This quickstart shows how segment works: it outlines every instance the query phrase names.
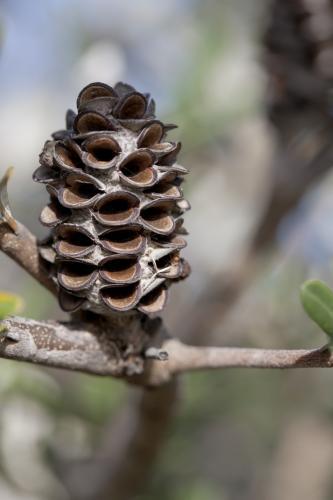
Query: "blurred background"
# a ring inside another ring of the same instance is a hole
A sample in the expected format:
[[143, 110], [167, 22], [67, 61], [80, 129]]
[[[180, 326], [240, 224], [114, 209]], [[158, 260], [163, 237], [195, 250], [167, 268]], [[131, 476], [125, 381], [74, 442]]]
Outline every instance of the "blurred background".
[[[121, 80], [152, 94], [157, 103], [157, 117], [180, 125], [171, 138], [183, 141], [181, 162], [191, 170], [184, 190], [193, 207], [185, 219], [190, 235], [185, 253], [192, 266], [192, 277], [173, 288], [163, 317], [171, 333], [190, 343], [280, 348], [313, 347], [325, 344], [325, 338], [304, 316], [298, 298], [299, 285], [307, 278], [321, 278], [332, 285], [333, 241], [333, 136], [331, 93], [333, 73], [333, 14], [329, 0], [246, 0], [170, 0], [164, 3], [153, 0], [0, 0], [0, 112], [1, 171], [14, 164], [15, 171], [9, 187], [13, 214], [41, 238], [45, 233], [37, 218], [47, 199], [46, 191], [30, 180], [43, 144], [53, 131], [63, 128], [65, 111], [73, 107], [80, 88], [94, 80], [112, 84]], [[182, 381], [182, 395], [165, 444], [144, 492], [134, 498], [141, 500], [327, 500], [333, 497], [333, 373], [328, 370], [234, 370], [186, 375]], [[0, 360], [0, 500], [70, 500], [60, 472], [72, 464], [91, 461], [134, 390], [121, 382]], [[52, 297], [2, 254], [0, 289], [20, 294], [26, 303], [22, 315], [34, 318], [65, 318]], [[112, 455], [112, 435], [108, 452]]]

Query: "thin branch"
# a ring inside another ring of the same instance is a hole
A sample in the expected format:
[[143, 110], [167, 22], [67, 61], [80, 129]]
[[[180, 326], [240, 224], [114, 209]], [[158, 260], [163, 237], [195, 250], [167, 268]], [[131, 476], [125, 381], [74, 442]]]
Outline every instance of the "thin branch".
[[169, 371], [174, 374], [195, 370], [244, 367], [247, 368], [276, 368], [280, 369], [291, 368], [313, 368], [318, 367], [325, 368], [329, 368], [333, 367], [333, 354], [328, 346], [310, 350], [304, 349], [291, 349], [289, 350], [246, 348], [212, 347], [199, 347], [186, 345], [172, 338], [164, 344], [164, 349], [169, 353]]
[[24, 226], [13, 218], [8, 200], [7, 184], [13, 169], [8, 169], [4, 176], [0, 182], [0, 249], [18, 264], [42, 285], [49, 290], [53, 295], [57, 293], [56, 285], [43, 267], [39, 255], [36, 237]]
[[[162, 350], [168, 354], [168, 361], [146, 359], [144, 353], [152, 347], [157, 339], [138, 330], [127, 333], [131, 335], [142, 336], [142, 340], [137, 345], [136, 350], [127, 353], [122, 350], [117, 340], [118, 335], [114, 336], [114, 324], [109, 331], [106, 326], [84, 323], [76, 325], [53, 322], [43, 322], [14, 317], [3, 321], [4, 330], [0, 338], [0, 357], [22, 361], [26, 361], [48, 366], [107, 376], [122, 377], [134, 383], [146, 386], [160, 385], [169, 381], [175, 374], [205, 369], [216, 369], [242, 367], [251, 368], [280, 368], [333, 367], [333, 354], [328, 347], [311, 350], [275, 350], [244, 348], [199, 347], [186, 345], [175, 339], [167, 339], [165, 334], [161, 329], [159, 342]], [[132, 324], [138, 324], [135, 319]]]

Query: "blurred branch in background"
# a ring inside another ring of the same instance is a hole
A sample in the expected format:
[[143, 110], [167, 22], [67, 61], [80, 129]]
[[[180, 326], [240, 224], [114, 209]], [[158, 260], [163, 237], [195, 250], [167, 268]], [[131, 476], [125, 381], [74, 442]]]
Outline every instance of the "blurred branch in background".
[[158, 455], [160, 449], [166, 439], [169, 426], [174, 415], [178, 391], [178, 381], [174, 379], [168, 383], [156, 389], [145, 390], [140, 394], [132, 394], [126, 406], [120, 410], [103, 434], [103, 441], [97, 453], [86, 462], [82, 463], [72, 463], [60, 462], [61, 468], [58, 472], [70, 492], [72, 499], [77, 500], [111, 499], [124, 500], [130, 499], [142, 492], [149, 479], [149, 475]]
[[331, 168], [333, 161], [333, 132], [332, 95], [333, 73], [329, 64], [333, 59], [333, 6], [329, 1], [303, 0], [296, 2], [285, 0], [274, 0], [272, 6], [271, 20], [263, 40], [265, 50], [264, 61], [269, 80], [267, 100], [267, 115], [276, 131], [277, 141], [276, 159], [273, 166], [271, 190], [268, 197], [268, 202], [255, 235], [253, 245], [260, 248], [273, 240], [278, 226], [283, 216], [293, 209], [307, 190]]
[[288, 0], [274, 0], [271, 7], [270, 20], [263, 39], [264, 53], [263, 61], [268, 75], [267, 108], [267, 115], [276, 133], [276, 150], [272, 166], [271, 183], [268, 189], [265, 209], [259, 214], [256, 227], [240, 262], [230, 271], [229, 275], [218, 275], [198, 297], [185, 326], [185, 338], [190, 338], [195, 344], [207, 343], [216, 326], [222, 322], [256, 274], [262, 257], [274, 244], [278, 228], [283, 218], [294, 209], [307, 191], [326, 174], [333, 164], [333, 122], [332, 105], [330, 101], [333, 76], [328, 63], [333, 60], [333, 7], [329, 1], [303, 0], [292, 2]]

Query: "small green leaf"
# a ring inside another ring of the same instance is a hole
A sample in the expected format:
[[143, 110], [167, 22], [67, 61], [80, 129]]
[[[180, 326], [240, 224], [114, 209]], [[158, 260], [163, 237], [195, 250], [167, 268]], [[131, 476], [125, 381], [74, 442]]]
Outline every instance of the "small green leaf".
[[21, 311], [23, 307], [23, 303], [22, 299], [18, 296], [14, 294], [9, 293], [0, 291], [0, 320], [4, 319], [7, 315], [12, 315]]
[[333, 291], [323, 282], [319, 280], [308, 280], [301, 286], [300, 295], [301, 301], [305, 311], [312, 320], [333, 340]]

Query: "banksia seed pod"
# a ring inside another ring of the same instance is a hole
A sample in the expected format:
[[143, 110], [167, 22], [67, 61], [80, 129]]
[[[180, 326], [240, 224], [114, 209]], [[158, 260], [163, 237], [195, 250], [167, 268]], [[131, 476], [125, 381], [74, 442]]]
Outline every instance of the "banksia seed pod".
[[189, 265], [180, 255], [180, 251], [185, 245], [182, 214], [190, 207], [183, 197], [181, 186], [186, 169], [176, 163], [181, 143], [167, 142], [166, 133], [175, 126], [164, 124], [156, 119], [154, 101], [127, 84], [119, 83], [113, 88], [102, 83], [92, 83], [81, 91], [77, 100], [78, 113], [67, 111], [67, 128], [53, 134], [53, 140], [47, 141], [40, 156], [40, 167], [34, 172], [34, 180], [45, 184], [50, 197], [50, 203], [41, 211], [41, 223], [50, 228], [50, 235], [40, 246], [41, 257], [47, 262], [59, 288], [59, 303], [65, 311], [72, 312], [81, 308], [105, 315], [115, 312], [124, 312], [136, 309], [147, 314], [159, 311], [165, 306], [168, 288], [172, 282], [185, 278], [189, 272]]

